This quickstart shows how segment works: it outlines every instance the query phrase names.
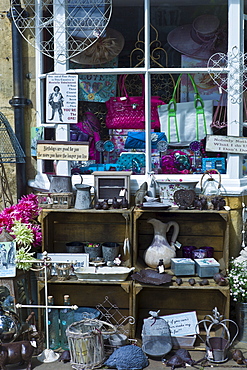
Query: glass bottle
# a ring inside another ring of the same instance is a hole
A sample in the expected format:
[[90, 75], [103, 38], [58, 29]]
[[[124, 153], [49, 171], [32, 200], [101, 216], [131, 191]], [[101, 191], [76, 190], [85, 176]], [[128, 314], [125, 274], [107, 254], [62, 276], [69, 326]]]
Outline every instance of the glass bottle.
[[157, 266], [157, 272], [160, 273], [164, 273], [165, 271], [163, 259], [159, 259], [159, 262]]
[[[59, 333], [59, 313], [58, 309], [54, 308], [48, 308], [48, 320], [49, 340], [49, 348], [53, 350], [58, 349], [60, 346]], [[50, 306], [54, 305], [54, 300], [53, 296], [48, 296], [48, 306]]]
[[[67, 350], [69, 349], [68, 344], [68, 342], [66, 334], [66, 330], [67, 328], [74, 320], [73, 321], [74, 316], [74, 312], [72, 309], [65, 307], [61, 309], [60, 310], [60, 319], [61, 339], [61, 346], [63, 350]], [[69, 295], [64, 295], [64, 306], [70, 306], [70, 299]]]

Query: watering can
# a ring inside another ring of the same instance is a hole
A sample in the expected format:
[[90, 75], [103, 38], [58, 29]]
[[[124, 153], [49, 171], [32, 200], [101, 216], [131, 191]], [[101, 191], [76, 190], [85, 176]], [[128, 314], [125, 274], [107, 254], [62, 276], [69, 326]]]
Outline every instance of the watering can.
[[72, 192], [72, 185], [71, 176], [52, 175], [50, 179], [50, 185], [49, 192], [54, 193], [67, 193]]
[[[227, 353], [229, 348], [237, 337], [239, 330], [238, 325], [233, 321], [229, 319], [224, 319], [223, 315], [220, 315], [216, 307], [213, 310], [213, 315], [206, 315], [203, 320], [199, 321], [197, 325], [198, 326], [202, 323], [206, 332], [206, 339], [205, 341], [201, 338], [199, 334], [198, 335], [201, 340], [205, 343], [206, 349], [206, 357], [210, 362], [217, 363], [222, 363], [228, 360]], [[221, 330], [221, 335], [218, 337], [210, 336], [210, 332], [213, 327], [217, 329]], [[227, 323], [233, 323], [235, 330], [235, 334], [231, 336], [230, 332], [227, 326]]]

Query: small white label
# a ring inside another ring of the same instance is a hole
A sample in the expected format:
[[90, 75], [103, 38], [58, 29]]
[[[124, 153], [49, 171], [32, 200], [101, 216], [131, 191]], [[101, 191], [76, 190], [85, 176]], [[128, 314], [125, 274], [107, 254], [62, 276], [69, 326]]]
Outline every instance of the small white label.
[[121, 102], [122, 101], [127, 100], [127, 98], [125, 97], [120, 97]]
[[165, 269], [164, 270], [164, 265], [159, 265], [158, 268], [158, 272], [160, 273], [164, 273]]
[[30, 342], [33, 347], [37, 348], [37, 344], [35, 340], [31, 340]]
[[180, 249], [182, 244], [177, 241], [173, 244], [179, 249]]
[[126, 192], [126, 189], [124, 188], [120, 190], [119, 195], [120, 196], [125, 196]]

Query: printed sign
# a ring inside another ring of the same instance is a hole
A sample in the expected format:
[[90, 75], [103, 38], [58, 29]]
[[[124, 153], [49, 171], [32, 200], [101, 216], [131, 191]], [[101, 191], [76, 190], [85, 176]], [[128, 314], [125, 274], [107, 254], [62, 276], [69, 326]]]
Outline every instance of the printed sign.
[[78, 118], [78, 75], [47, 75], [46, 80], [46, 95], [47, 99], [46, 106], [46, 123], [77, 123], [78, 121], [77, 116]]
[[45, 160], [53, 160], [76, 161], [83, 161], [88, 160], [89, 150], [89, 142], [70, 142], [62, 141], [64, 142], [44, 141], [38, 141], [37, 148], [37, 158]]
[[177, 314], [162, 316], [161, 317], [167, 321], [169, 325], [171, 333], [171, 336], [175, 336], [177, 337], [187, 335], [192, 335], [197, 333], [197, 322], [198, 324], [196, 313], [195, 311], [191, 311], [193, 312], [189, 312], [178, 314]]
[[247, 137], [228, 136], [214, 135], [207, 135], [206, 142], [206, 151], [218, 152], [222, 152], [236, 154], [246, 154], [247, 152]]

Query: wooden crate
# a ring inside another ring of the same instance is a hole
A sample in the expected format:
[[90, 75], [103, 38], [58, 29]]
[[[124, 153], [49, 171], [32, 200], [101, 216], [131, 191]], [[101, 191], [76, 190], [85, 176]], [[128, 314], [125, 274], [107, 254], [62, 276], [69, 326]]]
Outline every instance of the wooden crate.
[[[73, 241], [88, 242], [96, 242], [100, 243], [107, 242], [117, 242], [120, 246], [120, 252], [123, 256], [123, 243], [126, 236], [128, 236], [129, 240], [132, 240], [132, 214], [131, 210], [97, 210], [93, 209], [89, 210], [82, 210], [68, 209], [60, 210], [53, 209], [49, 210], [42, 210], [41, 217], [43, 237], [43, 251], [47, 251], [51, 253], [66, 253], [66, 243]], [[131, 255], [129, 265], [132, 263]], [[128, 225], [126, 229], [126, 217]]]
[[[156, 218], [165, 223], [172, 221], [176, 221], [179, 225], [179, 234], [177, 240], [184, 246], [190, 245], [198, 247], [209, 246], [214, 248], [214, 258], [221, 263], [221, 267], [228, 266], [229, 252], [229, 215], [227, 211], [201, 211], [195, 210], [187, 211], [175, 210], [158, 211], [134, 210], [133, 243], [133, 264], [138, 266], [138, 262], [142, 265], [144, 252], [152, 242], [154, 234], [153, 226], [146, 221], [150, 218]], [[171, 241], [172, 227], [167, 236], [168, 242]], [[177, 256], [181, 258], [181, 250], [177, 249]]]
[[[54, 296], [55, 305], [63, 305], [63, 298], [64, 294], [69, 294], [71, 304], [74, 305], [86, 307], [98, 308], [102, 314], [100, 317], [103, 321], [109, 321], [114, 325], [121, 324], [120, 331], [124, 331], [125, 334], [132, 338], [134, 327], [130, 322], [133, 320], [123, 320], [123, 316], [126, 318], [133, 315], [132, 297], [133, 293], [133, 280], [127, 280], [123, 282], [106, 282], [102, 283], [98, 282], [85, 282], [72, 279], [67, 281], [62, 281], [52, 280], [48, 282], [48, 290], [49, 294]], [[44, 283], [38, 281], [39, 300], [39, 304], [44, 304]], [[41, 322], [44, 320], [40, 318]]]
[[[183, 283], [180, 287], [174, 282], [167, 285], [155, 286], [139, 284], [135, 282], [133, 289], [133, 311], [136, 318], [135, 333], [136, 338], [140, 338], [141, 329], [143, 324], [143, 319], [149, 317], [149, 311], [160, 311], [160, 316], [187, 312], [196, 311], [198, 321], [202, 320], [205, 315], [212, 315], [212, 311], [216, 306], [219, 312], [229, 319], [230, 296], [229, 287], [219, 287], [212, 279], [208, 279], [210, 283], [208, 286], [200, 286], [198, 283], [192, 287], [188, 284], [188, 277], [185, 278], [183, 278]], [[196, 282], [201, 279], [196, 278]]]

